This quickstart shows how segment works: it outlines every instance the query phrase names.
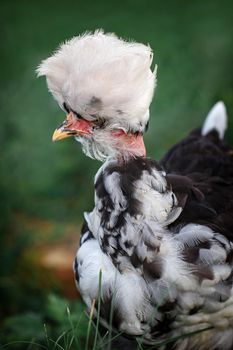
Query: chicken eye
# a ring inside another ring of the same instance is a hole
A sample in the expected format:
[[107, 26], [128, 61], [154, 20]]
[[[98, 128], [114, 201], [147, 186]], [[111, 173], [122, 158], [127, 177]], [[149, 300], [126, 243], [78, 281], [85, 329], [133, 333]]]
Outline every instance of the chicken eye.
[[100, 128], [104, 126], [105, 122], [105, 120], [103, 118], [99, 117], [94, 120], [95, 126], [99, 127]]

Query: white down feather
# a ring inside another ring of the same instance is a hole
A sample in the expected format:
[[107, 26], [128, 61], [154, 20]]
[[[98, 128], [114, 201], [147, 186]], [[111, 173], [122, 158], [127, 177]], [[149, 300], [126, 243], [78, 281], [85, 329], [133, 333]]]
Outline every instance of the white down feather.
[[60, 106], [65, 102], [74, 110], [87, 119], [96, 116], [103, 117], [115, 126], [119, 123], [121, 127], [127, 127], [133, 130], [143, 131], [149, 118], [149, 106], [151, 102], [155, 85], [156, 71], [152, 72], [150, 68], [152, 61], [152, 51], [150, 47], [139, 43], [124, 41], [112, 33], [105, 34], [102, 30], [98, 30], [93, 33], [88, 33], [75, 37], [61, 45], [57, 51], [50, 57], [41, 63], [37, 70], [38, 76], [45, 75], [49, 89]]

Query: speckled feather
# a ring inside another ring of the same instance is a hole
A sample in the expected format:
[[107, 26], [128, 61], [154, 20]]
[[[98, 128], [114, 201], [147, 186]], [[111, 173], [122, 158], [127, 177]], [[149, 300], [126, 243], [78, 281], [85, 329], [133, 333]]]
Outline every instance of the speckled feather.
[[[104, 164], [98, 172], [95, 179], [95, 206], [92, 212], [85, 215], [86, 220], [84, 233], [81, 239], [82, 245], [78, 252], [76, 273], [79, 277], [79, 288], [88, 306], [98, 294], [98, 272], [102, 270], [102, 301], [101, 316], [108, 323], [113, 295], [114, 301], [113, 326], [129, 335], [143, 337], [144, 343], [153, 343], [164, 339], [182, 336], [174, 345], [176, 349], [231, 349], [233, 345], [233, 293], [232, 289], [233, 277], [233, 165], [232, 148], [219, 138], [216, 130], [203, 136], [199, 130], [193, 132], [184, 140], [173, 148], [159, 163], [147, 158], [136, 158], [122, 164], [113, 160]], [[191, 337], [184, 337], [184, 335], [207, 328], [211, 328]]]

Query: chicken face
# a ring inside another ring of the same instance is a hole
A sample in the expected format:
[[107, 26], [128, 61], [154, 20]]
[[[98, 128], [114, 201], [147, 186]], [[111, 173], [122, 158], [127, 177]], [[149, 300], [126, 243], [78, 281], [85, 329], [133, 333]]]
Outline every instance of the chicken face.
[[60, 106], [68, 112], [67, 120], [56, 131], [53, 138], [57, 140], [73, 135], [82, 144], [84, 152], [91, 157], [104, 160], [108, 157], [115, 157], [120, 155], [124, 157], [131, 155], [140, 156], [145, 154], [142, 135], [148, 123], [149, 115], [149, 106], [151, 102], [155, 85], [156, 72], [151, 72], [152, 54], [150, 47], [138, 43], [128, 42], [118, 38], [113, 34], [106, 34], [102, 31], [98, 31], [73, 38], [61, 46], [56, 53], [41, 63], [37, 70], [38, 75], [45, 75], [49, 89]]
[[[90, 157], [100, 160], [105, 160], [107, 157], [122, 158], [133, 156], [145, 156], [146, 153], [142, 135], [139, 134], [129, 133], [121, 129], [113, 129], [109, 126], [105, 126], [105, 122], [99, 119], [93, 120], [86, 120], [73, 111], [69, 111], [64, 122], [55, 130], [52, 139], [56, 141], [73, 136], [82, 144], [84, 153]], [[67, 109], [66, 104], [64, 109]]]

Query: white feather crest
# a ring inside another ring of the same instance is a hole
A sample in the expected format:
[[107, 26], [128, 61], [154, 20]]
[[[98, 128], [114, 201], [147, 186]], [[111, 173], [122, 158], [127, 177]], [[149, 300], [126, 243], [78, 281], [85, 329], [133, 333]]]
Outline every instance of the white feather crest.
[[156, 81], [156, 69], [152, 73], [151, 66], [153, 57], [151, 48], [143, 44], [132, 42], [127, 42], [110, 33], [105, 33], [101, 30], [98, 30], [93, 33], [88, 33], [75, 37], [61, 45], [57, 51], [50, 57], [43, 61], [37, 69], [38, 76], [46, 75], [49, 89], [61, 107], [65, 101], [73, 110], [85, 116], [100, 116], [105, 118], [111, 122], [126, 126], [131, 129], [137, 131], [143, 131], [149, 118], [149, 107], [152, 99]]

